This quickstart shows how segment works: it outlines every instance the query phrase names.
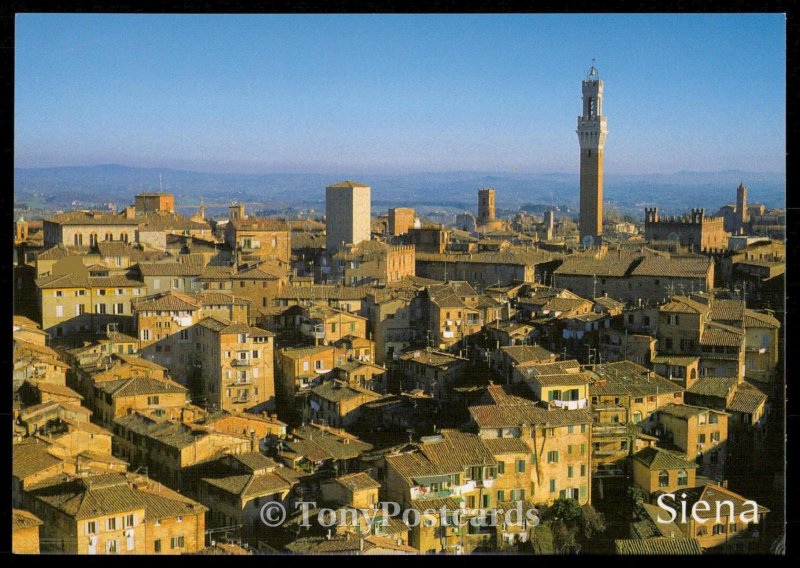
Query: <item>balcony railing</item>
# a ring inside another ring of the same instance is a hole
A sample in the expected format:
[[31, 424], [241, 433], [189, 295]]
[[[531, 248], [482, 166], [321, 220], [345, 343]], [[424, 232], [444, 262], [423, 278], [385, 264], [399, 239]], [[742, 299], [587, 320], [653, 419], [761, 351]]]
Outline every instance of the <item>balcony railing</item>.
[[248, 367], [253, 365], [253, 362], [249, 359], [233, 359], [232, 362], [232, 366], [237, 367]]
[[434, 491], [425, 490], [423, 486], [411, 487], [410, 493], [412, 500], [421, 499], [439, 499], [449, 497], [455, 493], [450, 489], [445, 489]]
[[610, 425], [596, 424], [592, 426], [592, 433], [594, 436], [601, 435], [628, 435], [628, 429], [626, 425]]

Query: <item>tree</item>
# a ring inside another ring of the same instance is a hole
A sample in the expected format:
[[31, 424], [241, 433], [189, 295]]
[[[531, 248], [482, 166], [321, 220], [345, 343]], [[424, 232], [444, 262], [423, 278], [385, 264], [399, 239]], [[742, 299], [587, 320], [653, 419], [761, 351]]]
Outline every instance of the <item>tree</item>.
[[553, 541], [556, 551], [563, 553], [578, 552], [599, 535], [606, 530], [605, 521], [602, 515], [589, 504], [581, 506], [576, 499], [566, 498], [559, 498], [545, 511], [544, 516], [549, 525], [553, 535]]

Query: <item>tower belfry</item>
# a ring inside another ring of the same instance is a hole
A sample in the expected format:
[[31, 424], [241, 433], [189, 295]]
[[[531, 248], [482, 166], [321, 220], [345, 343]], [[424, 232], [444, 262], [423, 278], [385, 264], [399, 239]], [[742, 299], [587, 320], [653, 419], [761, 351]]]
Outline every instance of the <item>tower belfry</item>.
[[602, 115], [603, 84], [593, 63], [582, 83], [583, 113], [578, 118], [577, 132], [580, 146], [580, 216], [579, 228], [582, 243], [590, 241], [585, 237], [592, 237], [591, 242], [598, 245], [602, 237], [603, 223], [603, 173], [604, 147], [607, 131], [606, 117]]

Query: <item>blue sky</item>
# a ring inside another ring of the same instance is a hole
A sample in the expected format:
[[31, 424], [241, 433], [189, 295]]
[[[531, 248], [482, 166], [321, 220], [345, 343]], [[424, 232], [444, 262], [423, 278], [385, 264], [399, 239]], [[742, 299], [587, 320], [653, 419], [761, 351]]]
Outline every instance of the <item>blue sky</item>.
[[380, 173], [473, 170], [533, 172], [578, 172], [578, 143], [574, 128], [581, 108], [580, 81], [594, 58], [605, 88], [604, 112], [607, 116], [606, 173], [640, 173], [737, 169], [783, 173], [785, 157], [785, 17], [781, 14], [642, 15], [228, 15], [21, 14], [16, 21], [15, 110], [15, 166], [30, 167], [111, 163], [222, 172], [369, 172]]

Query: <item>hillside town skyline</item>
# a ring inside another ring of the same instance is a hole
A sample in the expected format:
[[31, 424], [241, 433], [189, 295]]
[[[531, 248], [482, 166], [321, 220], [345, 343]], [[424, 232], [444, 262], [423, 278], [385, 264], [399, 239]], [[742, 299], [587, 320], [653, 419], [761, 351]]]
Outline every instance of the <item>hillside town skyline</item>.
[[[622, 209], [606, 183], [606, 169], [638, 136], [617, 103], [631, 100], [620, 83], [597, 61], [568, 77], [571, 105], [549, 125], [564, 128], [571, 141], [570, 177], [548, 199], [502, 179], [440, 179], [451, 191], [439, 201], [429, 201], [433, 186], [378, 193], [369, 176], [316, 177], [302, 185], [286, 177], [281, 198], [220, 187], [208, 204], [199, 184], [174, 193], [159, 180], [158, 189], [115, 188], [99, 194], [66, 190], [67, 200], [56, 201], [52, 184], [15, 190], [12, 289], [13, 322], [12, 551], [17, 554], [130, 555], [563, 555], [783, 554], [785, 549], [786, 208], [765, 203], [762, 179], [722, 180], [718, 194], [690, 181], [677, 197], [655, 187]], [[770, 19], [722, 20], [700, 17], [678, 35], [714, 24], [717, 35], [735, 24], [747, 36]], [[20, 154], [30, 161], [37, 130], [27, 108]], [[641, 151], [645, 159], [683, 160], [687, 148], [670, 157], [675, 141]], [[454, 21], [443, 38], [469, 37], [480, 18]], [[408, 19], [376, 19], [390, 46]], [[364, 146], [365, 159], [392, 146], [347, 140], [342, 155]], [[487, 160], [502, 155], [504, 141], [487, 134]], [[202, 18], [176, 32], [191, 38], [211, 24]], [[521, 21], [487, 18], [486, 27], [507, 25], [512, 38]], [[675, 131], [655, 121], [651, 139], [669, 139]], [[360, 62], [373, 60], [346, 42], [340, 50]], [[563, 25], [587, 20], [551, 21], [550, 32], [575, 33]], [[373, 108], [365, 96], [363, 117], [379, 116], [390, 107]], [[363, 25], [363, 18], [331, 19], [323, 25]], [[336, 50], [320, 57], [334, 71], [340, 63]], [[312, 115], [319, 110], [309, 96], [296, 101]], [[275, 87], [275, 105], [287, 104], [279, 83]], [[496, 54], [473, 60], [482, 72]], [[39, 154], [59, 150], [57, 135]], [[249, 20], [239, 29], [245, 38], [256, 29]], [[436, 124], [437, 116], [408, 117]], [[245, 129], [232, 148], [253, 134]], [[186, 117], [173, 107], [175, 125]], [[133, 18], [132, 28], [154, 20]]]

